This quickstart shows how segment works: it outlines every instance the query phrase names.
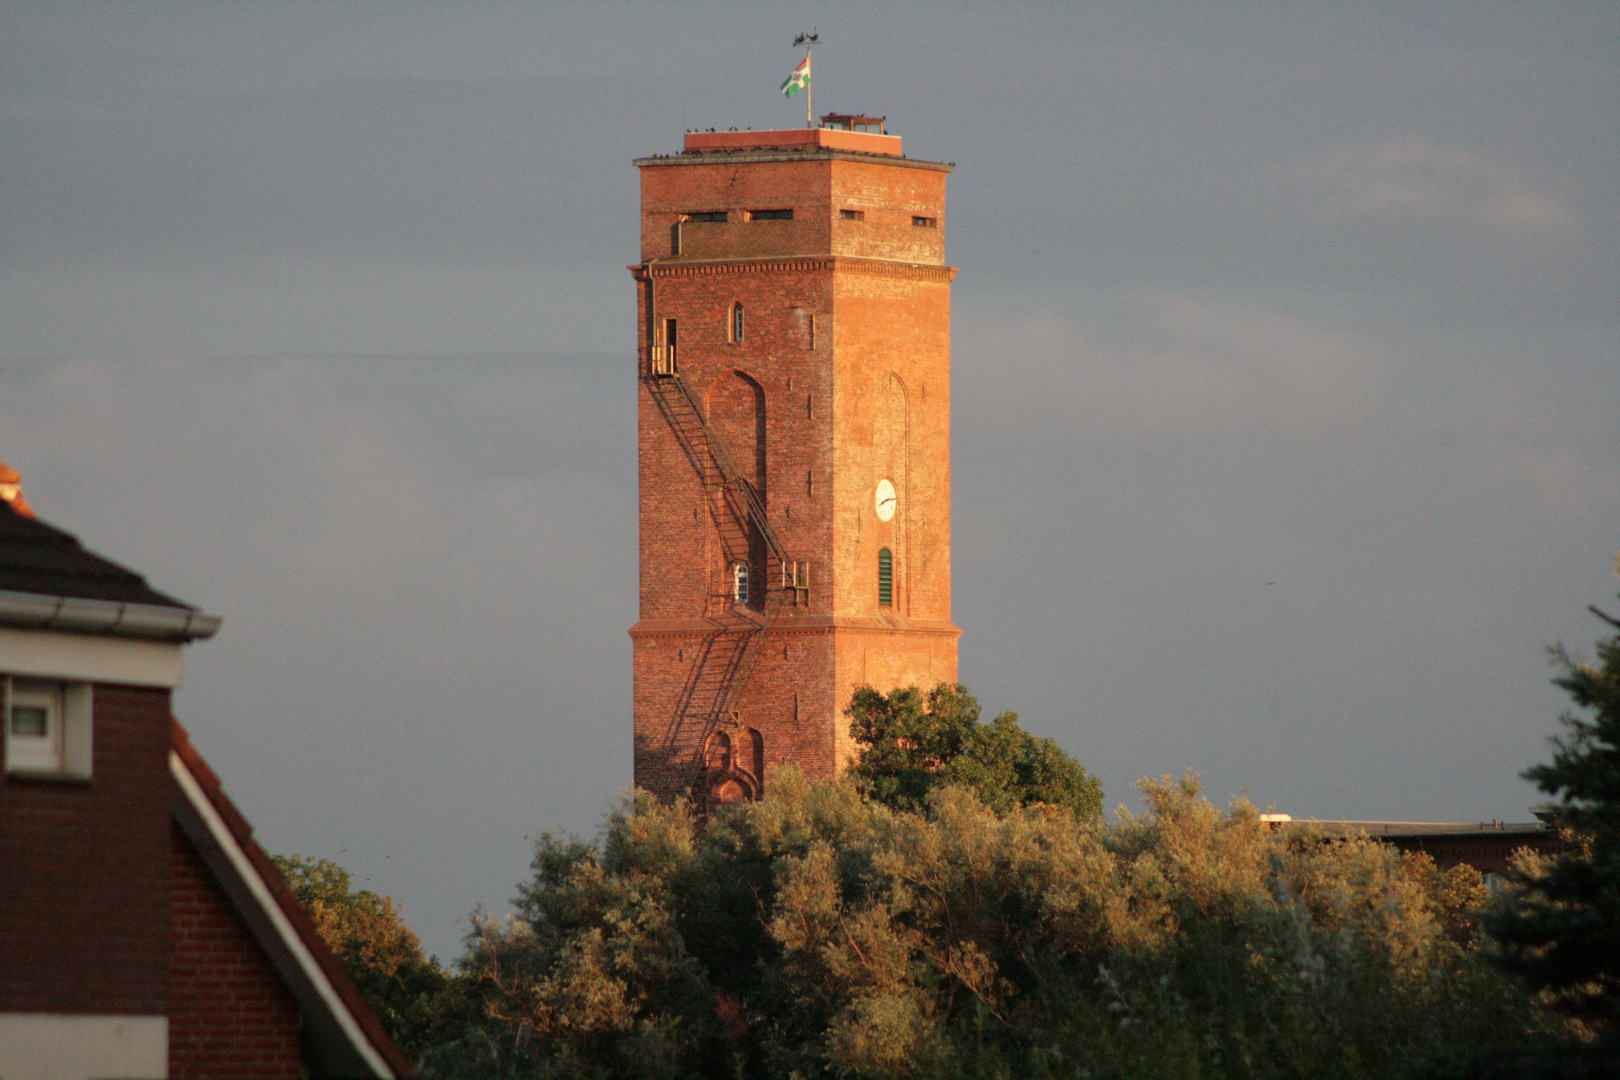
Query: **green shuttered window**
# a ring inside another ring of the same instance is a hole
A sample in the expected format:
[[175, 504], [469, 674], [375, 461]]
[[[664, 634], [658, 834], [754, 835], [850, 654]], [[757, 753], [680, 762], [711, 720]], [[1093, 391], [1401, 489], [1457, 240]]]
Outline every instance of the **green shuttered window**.
[[892, 606], [893, 600], [893, 577], [892, 554], [889, 548], [884, 548], [879, 550], [878, 559], [878, 598], [880, 606]]

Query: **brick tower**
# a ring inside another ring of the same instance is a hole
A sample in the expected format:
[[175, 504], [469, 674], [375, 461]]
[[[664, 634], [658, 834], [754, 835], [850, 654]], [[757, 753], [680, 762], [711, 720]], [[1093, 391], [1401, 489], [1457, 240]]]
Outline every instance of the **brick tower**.
[[759, 798], [776, 768], [792, 764], [814, 779], [834, 776], [852, 752], [845, 710], [856, 687], [930, 686], [957, 678], [957, 629], [950, 619], [949, 288], [955, 271], [944, 264], [944, 188], [950, 165], [906, 159], [877, 118], [832, 116], [812, 130], [687, 133], [682, 154], [641, 159], [641, 264], [630, 268], [638, 284], [640, 539], [640, 618], [633, 630], [635, 783], [667, 799], [688, 791], [706, 802]]

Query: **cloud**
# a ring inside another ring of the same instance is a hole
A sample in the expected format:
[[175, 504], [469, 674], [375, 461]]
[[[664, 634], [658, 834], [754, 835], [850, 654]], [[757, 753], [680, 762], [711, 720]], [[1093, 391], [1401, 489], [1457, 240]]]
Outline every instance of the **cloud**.
[[995, 401], [1000, 415], [1026, 415], [1025, 409], [1009, 410], [1009, 398], [1056, 414], [1050, 418], [1091, 438], [1195, 439], [1254, 434], [1307, 439], [1341, 431], [1360, 422], [1383, 396], [1390, 361], [1384, 348], [1362, 336], [1257, 305], [1148, 292], [1131, 298], [1098, 318], [1084, 321], [1055, 312], [1033, 318], [1000, 316], [963, 320], [957, 350], [968, 359], [963, 376], [974, 381], [969, 400]]
[[608, 796], [627, 781], [629, 689], [626, 629], [635, 619], [634, 386], [622, 357], [510, 354], [443, 357], [298, 357], [0, 362], [0, 459], [17, 468], [42, 518], [78, 534], [86, 545], [145, 574], [155, 587], [226, 618], [221, 635], [190, 650], [177, 712], [273, 850], [352, 851], [351, 868], [405, 899], [441, 954], [453, 953], [457, 921], [475, 905], [501, 902], [534, 822], [580, 828], [594, 819]]
[[[965, 312], [958, 316], [955, 352], [958, 387], [954, 399], [965, 469], [982, 460], [1062, 462], [1077, 475], [1122, 451], [1175, 462], [1193, 474], [1219, 461], [1226, 470], [1282, 477], [1336, 473], [1348, 499], [1379, 489], [1378, 514], [1400, 506], [1416, 521], [1442, 503], [1463, 518], [1482, 505], [1569, 529], [1604, 520], [1620, 497], [1620, 480], [1613, 475], [1611, 419], [1596, 405], [1613, 376], [1600, 376], [1581, 390], [1548, 379], [1542, 362], [1513, 343], [1359, 332], [1255, 303], [1156, 292], [1135, 295], [1099, 313], [1060, 310]], [[1231, 515], [1230, 484], [1187, 492], [1188, 506], [1214, 496], [1200, 532], [1244, 537], [1253, 529]]]
[[1340, 206], [1351, 213], [1473, 220], [1508, 235], [1562, 238], [1573, 234], [1577, 224], [1574, 212], [1555, 196], [1536, 189], [1513, 167], [1414, 135], [1374, 144], [1331, 150], [1296, 164], [1294, 173], [1301, 180], [1337, 189], [1343, 201]]

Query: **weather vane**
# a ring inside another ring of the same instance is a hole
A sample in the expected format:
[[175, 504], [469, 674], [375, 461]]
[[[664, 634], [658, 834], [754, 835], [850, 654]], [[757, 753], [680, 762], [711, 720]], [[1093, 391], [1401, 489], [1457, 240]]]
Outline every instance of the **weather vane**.
[[813, 90], [811, 86], [811, 54], [813, 45], [819, 41], [819, 32], [813, 29], [810, 33], [798, 33], [794, 39], [793, 47], [805, 46], [806, 57], [792, 72], [783, 83], [780, 89], [785, 96], [790, 97], [800, 89], [806, 90], [806, 128], [813, 127]]

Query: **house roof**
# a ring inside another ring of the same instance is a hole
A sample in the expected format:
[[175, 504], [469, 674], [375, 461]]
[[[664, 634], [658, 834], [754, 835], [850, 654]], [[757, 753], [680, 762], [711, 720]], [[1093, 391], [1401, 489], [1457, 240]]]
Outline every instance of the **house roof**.
[[150, 587], [143, 576], [85, 549], [75, 535], [18, 512], [8, 503], [0, 500], [0, 589], [37, 594], [183, 608], [188, 606]]
[[150, 587], [144, 576], [85, 549], [74, 535], [20, 512], [9, 502], [0, 498], [0, 625], [53, 629], [167, 640], [189, 640], [211, 636], [220, 621]]
[[303, 1019], [307, 1051], [319, 1075], [401, 1078], [415, 1076], [414, 1064], [387, 1034], [381, 1022], [320, 937], [311, 918], [294, 896], [264, 849], [254, 840], [252, 827], [224, 792], [219, 779], [191, 744], [186, 730], [176, 721], [171, 721], [170, 769], [175, 781], [173, 811], [176, 819], [298, 1001]]
[[1328, 837], [1347, 837], [1364, 835], [1374, 839], [1468, 839], [1556, 835], [1556, 830], [1541, 821], [1515, 822], [1498, 821], [1471, 823], [1295, 819], [1285, 815], [1262, 815], [1262, 822], [1272, 828], [1282, 825], [1309, 827]]

